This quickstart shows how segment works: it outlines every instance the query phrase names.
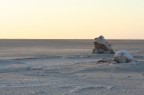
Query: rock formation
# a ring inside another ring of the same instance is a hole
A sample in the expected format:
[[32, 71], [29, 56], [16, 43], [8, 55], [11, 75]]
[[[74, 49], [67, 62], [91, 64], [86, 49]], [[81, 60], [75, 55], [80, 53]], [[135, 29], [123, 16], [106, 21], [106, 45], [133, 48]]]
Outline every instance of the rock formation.
[[105, 63], [115, 64], [120, 63], [139, 63], [128, 51], [124, 50], [121, 50], [117, 52], [116, 53], [112, 59], [110, 59], [104, 58], [100, 60], [97, 62], [98, 64]]
[[93, 49], [93, 53], [102, 54], [115, 54], [115, 53], [112, 48], [110, 44], [107, 42], [103, 36], [99, 36], [101, 37], [95, 38], [94, 46], [96, 47]]
[[126, 63], [133, 62], [137, 62], [134, 58], [129, 52], [125, 50], [123, 50], [116, 52], [116, 54], [114, 56], [114, 61], [117, 61], [119, 63]]

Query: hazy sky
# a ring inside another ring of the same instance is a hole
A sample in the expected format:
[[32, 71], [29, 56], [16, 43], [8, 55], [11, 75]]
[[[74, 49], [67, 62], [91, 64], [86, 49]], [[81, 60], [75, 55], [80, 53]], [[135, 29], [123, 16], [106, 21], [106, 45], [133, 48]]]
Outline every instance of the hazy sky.
[[111, 39], [144, 39], [144, 0], [0, 0], [0, 38], [27, 38], [58, 39], [92, 39], [100, 35], [104, 35], [106, 38]]

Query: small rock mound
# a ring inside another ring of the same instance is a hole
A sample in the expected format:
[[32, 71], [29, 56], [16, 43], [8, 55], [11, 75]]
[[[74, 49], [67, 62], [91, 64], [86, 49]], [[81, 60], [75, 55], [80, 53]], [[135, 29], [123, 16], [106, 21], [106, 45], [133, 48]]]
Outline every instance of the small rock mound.
[[128, 51], [124, 50], [121, 50], [117, 52], [116, 53], [114, 56], [114, 61], [117, 61], [119, 63], [126, 63], [133, 62], [137, 62], [135, 59]]
[[120, 63], [139, 63], [128, 51], [124, 50], [121, 50], [117, 52], [116, 53], [112, 59], [108, 59], [104, 58], [100, 60], [97, 62], [98, 64], [105, 63], [115, 64]]
[[111, 46], [112, 45], [108, 43], [103, 36], [99, 36], [101, 37], [95, 38], [94, 46], [96, 47], [93, 49], [93, 53], [102, 54], [115, 54], [115, 52], [113, 50]]

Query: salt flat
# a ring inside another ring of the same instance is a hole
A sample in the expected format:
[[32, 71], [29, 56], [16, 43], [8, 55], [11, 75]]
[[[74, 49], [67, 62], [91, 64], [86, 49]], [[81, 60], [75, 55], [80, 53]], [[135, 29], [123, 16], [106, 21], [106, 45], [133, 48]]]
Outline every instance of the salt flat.
[[133, 55], [139, 63], [138, 64], [132, 63], [123, 63], [117, 64], [103, 63], [99, 64], [96, 62], [104, 58], [113, 58], [113, 54], [92, 54], [93, 44], [93, 40], [21, 40], [0, 40], [0, 46], [1, 44], [0, 51], [0, 95], [144, 95], [144, 54], [143, 50], [144, 46], [144, 40], [137, 41], [139, 40], [132, 41], [134, 40], [119, 40], [121, 41], [114, 40], [109, 41], [116, 52], [117, 51], [125, 49]]
[[95, 62], [89, 63], [85, 63], [65, 64], [57, 65], [59, 64], [51, 65], [47, 65], [48, 58], [44, 60], [38, 61], [44, 64], [42, 65], [38, 65], [35, 61], [37, 60], [32, 59], [30, 60], [26, 60], [22, 62], [24, 63], [18, 63], [18, 61], [10, 60], [9, 59], [9, 64], [5, 64], [5, 68], [1, 69], [0, 72], [0, 95], [143, 95], [144, 91], [144, 63], [142, 62], [138, 64], [125, 63], [117, 64], [109, 64], [105, 63], [101, 64], [96, 64]]

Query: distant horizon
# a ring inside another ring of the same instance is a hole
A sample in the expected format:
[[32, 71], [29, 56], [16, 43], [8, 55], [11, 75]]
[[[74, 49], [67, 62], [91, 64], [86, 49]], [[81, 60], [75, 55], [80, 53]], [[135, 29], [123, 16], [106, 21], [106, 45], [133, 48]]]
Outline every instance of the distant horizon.
[[[11, 38], [7, 38], [1, 39], [0, 37], [0, 40], [94, 40], [94, 38], [92, 39], [65, 39], [67, 38], [61, 39], [48, 39], [42, 38], [44, 39], [39, 38], [35, 39], [33, 38], [27, 39], [29, 38], [15, 38], [9, 39]], [[144, 40], [144, 39], [110, 39], [104, 38], [107, 40]]]

